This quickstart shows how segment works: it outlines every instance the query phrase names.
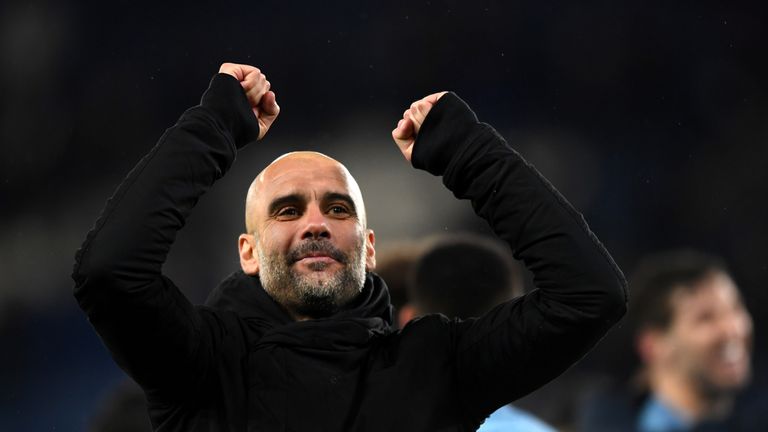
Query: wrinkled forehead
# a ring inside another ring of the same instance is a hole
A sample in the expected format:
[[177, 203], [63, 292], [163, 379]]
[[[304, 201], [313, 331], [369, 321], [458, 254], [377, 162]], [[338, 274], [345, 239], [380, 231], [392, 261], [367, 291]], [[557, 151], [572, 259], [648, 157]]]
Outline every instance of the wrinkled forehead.
[[249, 189], [246, 206], [246, 225], [250, 224], [248, 218], [254, 216], [252, 212], [263, 213], [271, 201], [281, 196], [295, 194], [317, 197], [330, 192], [349, 195], [356, 207], [361, 220], [365, 224], [365, 214], [362, 196], [359, 186], [344, 165], [325, 155], [313, 152], [295, 152], [281, 156], [264, 169], [256, 178]]
[[296, 158], [291, 160], [282, 160], [268, 167], [258, 179], [259, 198], [271, 198], [277, 195], [300, 192], [309, 193], [319, 191], [325, 192], [329, 190], [351, 194], [356, 185], [352, 177], [342, 165], [334, 161], [303, 159]]

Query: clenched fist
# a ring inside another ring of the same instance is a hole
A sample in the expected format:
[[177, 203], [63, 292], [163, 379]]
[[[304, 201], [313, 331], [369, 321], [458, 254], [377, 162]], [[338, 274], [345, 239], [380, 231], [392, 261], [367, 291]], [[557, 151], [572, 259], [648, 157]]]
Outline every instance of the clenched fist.
[[396, 128], [392, 132], [392, 136], [395, 142], [406, 159], [411, 162], [413, 146], [417, 135], [427, 115], [437, 101], [447, 92], [443, 91], [429, 95], [415, 102], [404, 112], [403, 117], [398, 123]]
[[229, 63], [225, 63], [221, 65], [219, 72], [228, 74], [234, 77], [239, 81], [245, 92], [254, 113], [258, 120], [259, 126], [259, 139], [262, 139], [278, 115], [280, 108], [276, 102], [276, 97], [274, 92], [270, 90], [271, 85], [262, 72], [258, 68], [248, 65]]

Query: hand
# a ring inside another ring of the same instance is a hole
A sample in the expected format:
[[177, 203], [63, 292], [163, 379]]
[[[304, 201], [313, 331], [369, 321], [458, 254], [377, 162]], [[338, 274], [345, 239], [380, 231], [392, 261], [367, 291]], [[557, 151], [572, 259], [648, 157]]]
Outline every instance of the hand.
[[406, 159], [411, 163], [413, 145], [421, 127], [429, 112], [437, 101], [447, 92], [443, 91], [429, 95], [415, 102], [404, 112], [403, 117], [398, 123], [396, 128], [392, 132], [392, 136], [395, 142]]
[[254, 113], [257, 118], [259, 125], [259, 139], [262, 139], [280, 112], [280, 108], [277, 104], [274, 92], [270, 90], [271, 85], [262, 72], [258, 68], [248, 65], [229, 63], [225, 63], [221, 65], [219, 72], [228, 74], [234, 77], [239, 81], [245, 92]]

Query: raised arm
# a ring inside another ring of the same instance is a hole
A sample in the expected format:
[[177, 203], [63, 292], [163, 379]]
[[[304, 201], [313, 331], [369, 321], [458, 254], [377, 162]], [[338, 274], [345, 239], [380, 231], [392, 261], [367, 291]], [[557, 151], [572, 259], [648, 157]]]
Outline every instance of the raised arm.
[[199, 105], [187, 110], [127, 176], [110, 199], [77, 253], [73, 274], [75, 297], [118, 364], [145, 388], [166, 389], [182, 392], [204, 375], [218, 342], [216, 319], [192, 306], [170, 279], [162, 275], [162, 268], [174, 239], [198, 200], [233, 164], [238, 149], [264, 136], [279, 112], [275, 97], [265, 76], [255, 67], [225, 63], [212, 80]]
[[437, 93], [414, 103], [406, 112], [392, 135], [406, 158], [416, 167], [442, 177], [444, 183], [458, 198], [471, 200], [475, 212], [486, 220], [497, 235], [509, 244], [515, 254], [533, 274], [537, 289], [523, 297], [500, 305], [480, 319], [450, 323], [462, 403], [469, 418], [482, 419], [497, 408], [534, 390], [557, 376], [584, 355], [625, 313], [627, 297], [625, 277], [583, 219], [557, 190], [501, 138], [491, 126], [479, 122], [467, 105], [453, 93]]

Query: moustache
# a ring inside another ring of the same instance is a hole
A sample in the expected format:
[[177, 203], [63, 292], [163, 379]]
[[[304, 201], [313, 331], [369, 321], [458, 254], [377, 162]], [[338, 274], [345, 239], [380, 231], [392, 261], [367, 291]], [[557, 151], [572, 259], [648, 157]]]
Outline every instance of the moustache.
[[313, 254], [320, 254], [328, 256], [337, 261], [343, 264], [347, 262], [346, 255], [327, 240], [309, 240], [297, 246], [288, 252], [287, 258], [289, 265], [294, 263], [304, 258]]

